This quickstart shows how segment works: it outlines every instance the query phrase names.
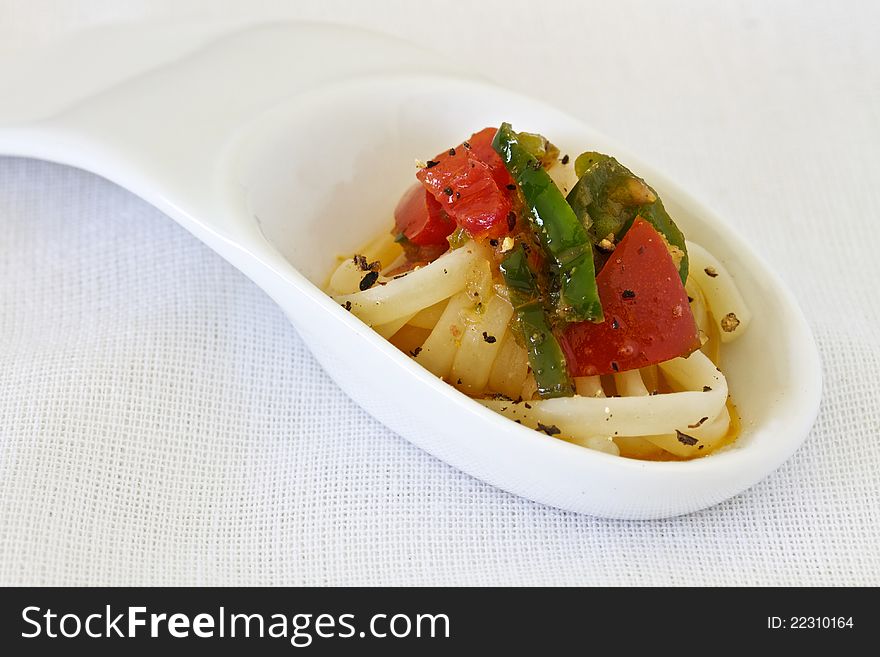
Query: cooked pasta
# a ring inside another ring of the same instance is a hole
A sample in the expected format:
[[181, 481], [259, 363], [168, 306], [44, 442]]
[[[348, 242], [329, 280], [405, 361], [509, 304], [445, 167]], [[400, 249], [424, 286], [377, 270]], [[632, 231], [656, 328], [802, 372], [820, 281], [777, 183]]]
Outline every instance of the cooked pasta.
[[[572, 162], [539, 136], [514, 133], [489, 128], [431, 161], [418, 175], [421, 185], [403, 197], [395, 214], [395, 234], [373, 240], [356, 255], [341, 262], [329, 278], [328, 289], [335, 300], [436, 375], [495, 412], [548, 436], [614, 455], [653, 460], [686, 459], [703, 456], [732, 441], [738, 425], [720, 365], [721, 346], [744, 333], [752, 317], [730, 274], [706, 249], [683, 238], [651, 188], [611, 157], [587, 152]], [[477, 192], [445, 169], [459, 167], [471, 177], [484, 174], [478, 206], [482, 224], [475, 224], [476, 210], [462, 210]], [[570, 233], [564, 249], [555, 244], [553, 221], [568, 223]], [[486, 210], [493, 202], [504, 218], [486, 228]], [[512, 182], [494, 185], [491, 198], [484, 188], [504, 174]], [[651, 323], [664, 327], [649, 336], [642, 327]], [[467, 154], [463, 164], [452, 164], [459, 149]], [[512, 164], [518, 156], [528, 162], [522, 171]], [[603, 207], [598, 190], [615, 201]], [[429, 175], [436, 175], [444, 187], [439, 192]], [[609, 180], [617, 180], [618, 188], [602, 190]], [[582, 233], [583, 248], [570, 236]], [[503, 168], [491, 158], [497, 152]]]

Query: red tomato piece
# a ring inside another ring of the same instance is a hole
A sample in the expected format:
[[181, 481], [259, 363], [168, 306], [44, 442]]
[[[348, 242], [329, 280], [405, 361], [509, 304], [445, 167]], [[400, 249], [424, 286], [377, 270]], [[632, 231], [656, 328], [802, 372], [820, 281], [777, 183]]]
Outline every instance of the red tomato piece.
[[509, 185], [513, 185], [513, 181], [502, 159], [492, 147], [492, 142], [498, 129], [494, 127], [488, 127], [472, 135], [468, 142], [472, 152], [482, 161], [491, 168], [494, 179], [500, 190], [507, 190]]
[[587, 376], [625, 371], [659, 363], [676, 357], [688, 355], [700, 346], [698, 330], [676, 267], [663, 239], [649, 223], [638, 217], [624, 236], [597, 277], [598, 290], [606, 320], [602, 323], [582, 322], [568, 325], [563, 332], [562, 344], [572, 376]]
[[401, 198], [394, 212], [396, 234], [402, 234], [412, 243], [418, 246], [449, 246], [446, 237], [454, 231], [456, 224], [447, 214], [433, 196], [426, 191], [422, 185], [414, 184]]
[[511, 212], [510, 190], [500, 188], [496, 182], [492, 167], [481, 159], [474, 149], [459, 145], [429, 161], [428, 166], [417, 171], [417, 178], [450, 216], [475, 239], [496, 238], [507, 235], [512, 228], [516, 218]]

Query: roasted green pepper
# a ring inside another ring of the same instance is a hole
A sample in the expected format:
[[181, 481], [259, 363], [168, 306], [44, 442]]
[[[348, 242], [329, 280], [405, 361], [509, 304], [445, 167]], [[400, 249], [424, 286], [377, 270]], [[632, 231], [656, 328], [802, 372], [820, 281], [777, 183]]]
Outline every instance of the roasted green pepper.
[[[556, 312], [564, 321], [600, 321], [604, 319], [596, 285], [591, 242], [584, 226], [542, 165], [540, 158], [519, 141], [519, 136], [508, 123], [503, 123], [497, 133], [492, 144], [517, 184], [527, 207], [530, 226], [544, 250], [552, 260], [551, 275], [555, 280], [554, 289], [558, 290], [556, 301]], [[534, 143], [535, 139], [528, 137], [526, 144]]]
[[636, 216], [640, 216], [651, 224], [675, 249], [678, 268], [682, 282], [687, 280], [688, 262], [684, 236], [666, 211], [655, 191], [642, 180], [612, 157], [594, 152], [580, 154], [575, 163], [575, 170], [580, 179], [567, 196], [567, 200], [584, 227], [594, 245], [600, 245], [604, 239], [612, 244], [620, 240], [632, 224]]
[[573, 395], [573, 390], [564, 355], [547, 319], [535, 276], [528, 265], [526, 253], [521, 244], [517, 245], [501, 262], [500, 269], [510, 292], [510, 300], [515, 309], [517, 326], [522, 335], [527, 351], [530, 365], [536, 381], [538, 394], [543, 398], [549, 398]]

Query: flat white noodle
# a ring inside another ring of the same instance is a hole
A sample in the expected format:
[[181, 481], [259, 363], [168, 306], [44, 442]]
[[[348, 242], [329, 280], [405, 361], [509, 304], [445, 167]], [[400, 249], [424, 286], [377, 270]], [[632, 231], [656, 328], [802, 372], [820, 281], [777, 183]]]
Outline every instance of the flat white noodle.
[[601, 383], [601, 378], [598, 374], [593, 376], [575, 377], [574, 379], [576, 394], [585, 397], [607, 397]]
[[649, 394], [638, 369], [613, 374], [618, 394], [622, 396], [634, 397], [641, 396], [648, 396]]
[[412, 315], [407, 315], [383, 324], [373, 326], [372, 328], [384, 338], [389, 339], [411, 320]]
[[430, 330], [434, 327], [441, 316], [447, 304], [447, 300], [443, 300], [420, 311], [409, 320], [409, 324], [416, 327]]
[[591, 398], [579, 396], [531, 401], [529, 410], [524, 405], [502, 400], [483, 399], [479, 401], [493, 410], [533, 428], [537, 428], [539, 422], [546, 427], [556, 426], [563, 435], [579, 438], [601, 435], [639, 436], [672, 433], [679, 427], [698, 423], [703, 416], [716, 417], [726, 402], [728, 391], [727, 382], [723, 375], [705, 355], [698, 351], [687, 358], [677, 358], [663, 363], [659, 366], [667, 376], [680, 383], [685, 382], [687, 391], [642, 397]]
[[693, 301], [690, 304], [691, 310], [698, 328], [704, 335], [709, 336], [709, 314], [704, 295], [694, 276], [689, 274], [686, 285], [686, 292]]
[[570, 437], [562, 437], [561, 435], [560, 439], [568, 442], [616, 456], [619, 456], [620, 450], [610, 437], [600, 436]]
[[[641, 374], [639, 370], [633, 370], [613, 375], [618, 393], [623, 396], [636, 397], [645, 397], [649, 396], [649, 392], [644, 382]], [[674, 453], [678, 453], [677, 449], [671, 449], [684, 447], [682, 443], [678, 441], [676, 432], [657, 435], [647, 435], [640, 437], [646, 441], [662, 449]], [[634, 439], [639, 437], [631, 437]]]
[[[562, 440], [617, 456], [620, 454], [620, 449], [613, 441], [611, 435], [598, 435], [588, 436], [584, 435], [576, 438], [560, 436]], [[575, 390], [577, 395], [590, 398], [605, 398], [606, 394], [602, 386], [600, 375], [574, 377]]]
[[363, 270], [354, 262], [352, 258], [348, 258], [340, 264], [331, 276], [328, 287], [330, 292], [334, 294], [350, 294], [359, 291], [359, 284], [367, 273]]
[[376, 285], [367, 290], [349, 294], [334, 296], [334, 300], [342, 305], [351, 304], [351, 312], [371, 326], [387, 323], [404, 316], [411, 316], [419, 311], [451, 296], [464, 288], [477, 266], [487, 264], [483, 248], [470, 242], [458, 249], [445, 253], [430, 264], [410, 272], [400, 278], [390, 280], [384, 285]]
[[559, 160], [550, 167], [548, 171], [549, 175], [561, 192], [566, 196], [578, 181], [574, 166], [574, 158], [570, 158], [568, 164], [562, 164]]
[[504, 334], [513, 314], [513, 309], [509, 302], [493, 293], [489, 299], [481, 303], [481, 312], [474, 312], [465, 321], [465, 331], [461, 338], [459, 348], [450, 371], [449, 380], [458, 388], [471, 395], [477, 395], [483, 393], [487, 385], [493, 363], [501, 347], [498, 337]]
[[380, 261], [383, 268], [387, 268], [389, 264], [399, 257], [403, 255], [403, 249], [401, 245], [394, 241], [394, 236], [389, 232], [378, 236], [365, 245], [359, 250], [355, 252], [364, 256], [368, 262]]
[[693, 277], [705, 296], [706, 300], [715, 322], [722, 342], [731, 342], [745, 332], [752, 316], [732, 277], [720, 261], [700, 245], [686, 241], [689, 260], [689, 275]]
[[537, 393], [537, 383], [532, 371], [529, 370], [523, 382], [519, 397], [524, 400], [532, 400]]
[[521, 395], [524, 383], [529, 371], [528, 357], [524, 348], [518, 344], [509, 326], [500, 340], [502, 344], [491, 370], [488, 383], [488, 390], [495, 393], [499, 393], [514, 399]]
[[423, 345], [415, 360], [438, 377], [445, 378], [451, 369], [464, 327], [462, 315], [465, 311], [473, 307], [473, 300], [467, 292], [460, 292], [450, 299], [443, 313]]
[[[400, 244], [394, 242], [392, 234], [388, 233], [377, 236], [354, 253], [364, 256], [367, 262], [380, 261], [383, 272], [389, 269], [388, 264], [401, 259], [405, 262], [405, 255]], [[356, 265], [353, 257], [345, 257], [331, 275], [328, 285], [328, 291], [332, 294], [350, 294], [358, 291], [360, 282], [366, 273]], [[388, 280], [380, 276], [380, 281]]]

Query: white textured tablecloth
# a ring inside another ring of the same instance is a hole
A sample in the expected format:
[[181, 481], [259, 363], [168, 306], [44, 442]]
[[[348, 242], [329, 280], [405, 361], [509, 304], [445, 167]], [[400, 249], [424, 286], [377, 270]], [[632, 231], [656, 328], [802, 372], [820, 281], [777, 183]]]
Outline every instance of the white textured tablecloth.
[[31, 48], [68, 31], [109, 21], [167, 17], [253, 21], [275, 17], [333, 20], [393, 33], [438, 49], [448, 48], [506, 86], [536, 94], [576, 114], [659, 166], [734, 223], [791, 285], [815, 332], [825, 366], [825, 398], [817, 424], [801, 450], [773, 476], [737, 498], [691, 516], [650, 522], [615, 522], [566, 513], [516, 498], [457, 472], [389, 432], [348, 400], [322, 372], [278, 309], [256, 287], [166, 217], [120, 188], [85, 172], [33, 160], [0, 159], [0, 584], [760, 584], [880, 585], [880, 323], [878, 211], [880, 207], [880, 11], [871, 2], [675, 3], [525, 3], [508, 0], [478, 5], [422, 3], [213, 3], [0, 2], [0, 67], [14, 66], [16, 48]]

